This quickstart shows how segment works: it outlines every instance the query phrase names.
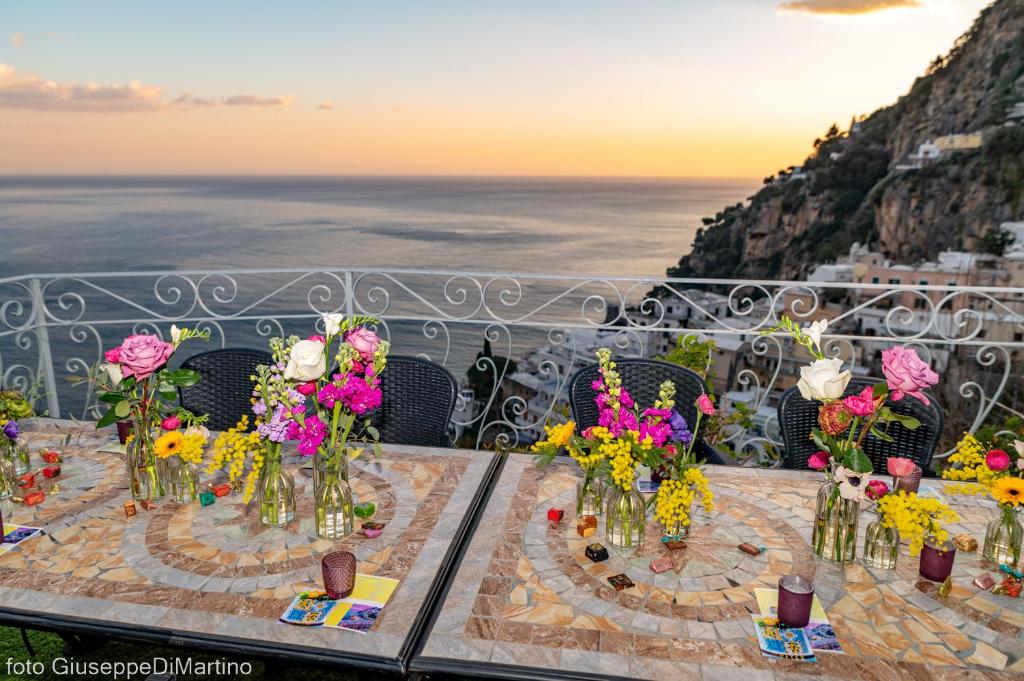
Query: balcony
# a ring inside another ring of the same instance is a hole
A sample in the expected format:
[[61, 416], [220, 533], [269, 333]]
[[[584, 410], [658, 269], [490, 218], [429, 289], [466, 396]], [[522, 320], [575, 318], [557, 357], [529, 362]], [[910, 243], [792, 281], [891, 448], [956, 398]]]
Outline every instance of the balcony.
[[[1019, 381], [1024, 345], [1024, 301], [1019, 288], [997, 287], [645, 278], [420, 270], [378, 270], [338, 268], [43, 274], [0, 279], [0, 379], [4, 385], [36, 393], [38, 409], [54, 416], [90, 419], [96, 415], [95, 396], [83, 377], [127, 333], [167, 334], [171, 322], [210, 330], [212, 347], [264, 347], [268, 337], [304, 331], [325, 311], [379, 317], [378, 332], [392, 341], [397, 354], [417, 355], [446, 366], [463, 385], [452, 427], [466, 445], [527, 447], [547, 420], [564, 418], [566, 384], [575, 370], [591, 360], [596, 346], [611, 346], [620, 356], [660, 356], [685, 334], [717, 343], [704, 368], [721, 404], [744, 404], [754, 413], [748, 427], [733, 426], [719, 444], [745, 465], [776, 465], [781, 448], [773, 407], [781, 392], [795, 383], [802, 357], [784, 338], [759, 336], [784, 314], [799, 320], [830, 319], [825, 351], [844, 360], [855, 374], [879, 376], [879, 351], [894, 343], [910, 343], [943, 375], [938, 391], [948, 421], [938, 458], [946, 457], [961, 432], [1021, 415], [1024, 398]], [[532, 380], [515, 380], [525, 372]]]

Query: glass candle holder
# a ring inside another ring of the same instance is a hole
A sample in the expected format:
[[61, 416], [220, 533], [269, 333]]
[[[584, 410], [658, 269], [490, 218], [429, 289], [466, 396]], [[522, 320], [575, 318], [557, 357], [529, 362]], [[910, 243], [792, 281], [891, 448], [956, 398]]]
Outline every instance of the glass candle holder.
[[116, 423], [116, 427], [119, 443], [123, 445], [127, 444], [128, 437], [133, 431], [133, 423], [129, 420], [123, 420]]
[[908, 475], [900, 477], [893, 477], [892, 492], [904, 491], [908, 494], [918, 492], [923, 473], [921, 467], [915, 465], [915, 469]]
[[335, 599], [344, 598], [351, 594], [353, 590], [356, 571], [356, 559], [352, 553], [345, 551], [328, 553], [321, 560], [324, 585], [324, 589], [329, 598]]
[[925, 540], [920, 557], [919, 574], [927, 579], [936, 582], [943, 582], [951, 573], [956, 551], [955, 547], [950, 541], [939, 543], [930, 538]]
[[786, 575], [779, 580], [777, 613], [780, 622], [788, 627], [799, 628], [807, 626], [810, 616], [814, 594], [814, 587], [813, 583], [802, 577], [794, 575]]

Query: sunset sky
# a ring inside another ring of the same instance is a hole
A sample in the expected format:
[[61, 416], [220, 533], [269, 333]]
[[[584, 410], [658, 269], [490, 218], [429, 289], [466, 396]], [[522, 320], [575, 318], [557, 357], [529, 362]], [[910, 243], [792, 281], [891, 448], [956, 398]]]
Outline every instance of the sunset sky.
[[835, 121], [844, 127], [853, 116], [893, 102], [970, 24], [987, 0], [687, 0], [512, 2], [126, 2], [44, 2], [4, 0], [0, 14], [0, 173], [127, 173], [465, 174], [762, 177], [806, 157], [811, 141]]

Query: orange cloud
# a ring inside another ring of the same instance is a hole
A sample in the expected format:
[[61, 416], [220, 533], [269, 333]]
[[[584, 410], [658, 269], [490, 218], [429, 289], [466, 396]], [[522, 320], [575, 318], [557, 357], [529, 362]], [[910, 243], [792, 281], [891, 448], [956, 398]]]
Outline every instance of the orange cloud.
[[0, 64], [0, 107], [44, 111], [90, 112], [130, 112], [217, 107], [287, 108], [295, 101], [293, 96], [268, 97], [246, 94], [212, 98], [196, 98], [187, 93], [167, 102], [162, 97], [163, 88], [134, 81], [123, 85], [98, 85], [94, 83], [55, 83], [33, 73], [20, 73], [10, 65]]
[[921, 0], [791, 0], [781, 4], [779, 8], [786, 11], [801, 12], [815, 14], [828, 14], [851, 15], [863, 14], [896, 8], [912, 8], [921, 6]]
[[24, 34], [20, 33], [16, 33], [11, 36], [11, 41], [12, 45], [16, 48], [20, 48], [24, 45], [25, 39]]
[[322, 110], [332, 110], [336, 108], [336, 106], [334, 102], [330, 100], [324, 100], [319, 103], [316, 108]]

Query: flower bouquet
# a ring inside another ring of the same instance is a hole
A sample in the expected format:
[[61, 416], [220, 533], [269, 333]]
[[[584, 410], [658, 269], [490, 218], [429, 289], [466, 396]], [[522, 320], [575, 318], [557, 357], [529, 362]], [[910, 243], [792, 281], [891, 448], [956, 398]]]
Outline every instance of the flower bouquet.
[[163, 419], [160, 425], [163, 434], [158, 437], [154, 444], [154, 450], [158, 459], [174, 463], [169, 469], [170, 490], [176, 502], [186, 504], [195, 501], [199, 494], [199, 481], [198, 466], [202, 460], [204, 450], [210, 435], [209, 430], [201, 424], [207, 420], [206, 416], [195, 416], [184, 410], [179, 410], [184, 413], [173, 414]]
[[172, 483], [167, 468], [156, 459], [153, 432], [163, 419], [172, 413], [195, 419], [192, 414], [171, 404], [178, 401], [177, 388], [195, 385], [200, 381], [199, 373], [189, 369], [169, 369], [166, 365], [173, 354], [183, 342], [197, 338], [209, 340], [209, 333], [172, 326], [170, 344], [153, 335], [133, 335], [126, 338], [121, 345], [104, 353], [106, 363], [99, 366], [92, 377], [100, 402], [110, 405], [107, 411], [97, 422], [96, 428], [108, 426], [122, 419], [130, 418], [133, 424], [133, 436], [127, 445], [127, 461], [131, 493], [136, 500], [151, 500], [162, 497]]
[[[643, 543], [645, 531], [646, 503], [634, 486], [637, 465], [644, 464], [656, 469], [665, 465], [680, 487], [690, 490], [704, 479], [692, 458], [693, 436], [682, 416], [674, 410], [675, 387], [669, 380], [661, 385], [658, 399], [653, 406], [641, 411], [622, 383], [609, 349], [603, 348], [596, 351], [601, 377], [593, 382], [599, 414], [597, 425], [574, 434], [575, 424], [571, 422], [547, 429], [548, 438], [532, 446], [541, 465], [548, 464], [563, 447], [584, 470], [584, 478], [577, 490], [577, 509], [582, 512], [595, 505], [591, 484], [596, 478], [604, 482], [606, 539], [612, 546], [631, 551]], [[666, 492], [663, 515], [673, 529], [681, 532], [683, 518], [689, 519], [689, 505], [683, 512], [686, 494], [672, 495]], [[702, 488], [706, 505], [710, 510], [711, 496], [704, 480]]]
[[992, 443], [984, 444], [974, 435], [966, 432], [949, 458], [951, 466], [943, 471], [942, 478], [957, 482], [946, 486], [946, 492], [981, 495], [990, 494], [999, 506], [1000, 514], [990, 522], [987, 528], [983, 551], [983, 557], [996, 563], [1015, 567], [1020, 561], [1024, 530], [1017, 516], [1024, 499], [1024, 441], [1013, 440], [1014, 457], [1003, 449], [991, 447]]
[[938, 499], [929, 497], [920, 497], [914, 492], [909, 493], [903, 490], [890, 490], [887, 484], [880, 480], [870, 480], [865, 491], [866, 497], [874, 502], [878, 520], [870, 523], [865, 533], [864, 562], [866, 566], [882, 569], [895, 568], [900, 540], [908, 540], [910, 555], [917, 556], [927, 544], [933, 547], [944, 545], [948, 540], [948, 532], [941, 527], [943, 522], [955, 522], [959, 519], [956, 513]]
[[30, 401], [19, 390], [1, 390], [0, 395], [0, 457], [8, 460], [11, 464], [15, 475], [21, 475], [29, 471], [30, 465], [27, 446], [19, 445], [18, 440], [21, 434], [21, 428], [18, 421], [33, 416], [33, 409]]
[[861, 448], [869, 434], [885, 442], [895, 442], [887, 432], [890, 424], [897, 423], [908, 429], [917, 429], [921, 423], [915, 418], [895, 413], [885, 404], [889, 400], [896, 402], [907, 396], [929, 403], [923, 390], [938, 382], [938, 375], [909, 347], [891, 347], [882, 352], [883, 372], [887, 380], [866, 388], [858, 394], [843, 397], [852, 375], [848, 370], [842, 370], [842, 359], [827, 358], [821, 349], [821, 340], [828, 323], [822, 319], [803, 329], [786, 316], [782, 316], [780, 324], [762, 333], [786, 332], [815, 358], [810, 365], [801, 368], [797, 386], [804, 400], [820, 402], [817, 429], [812, 429], [810, 437], [820, 449], [808, 459], [809, 467], [826, 472], [826, 484], [819, 490], [812, 540], [813, 549], [817, 555], [839, 562], [847, 562], [855, 557], [859, 503], [866, 498], [865, 491], [873, 469], [871, 461]]

